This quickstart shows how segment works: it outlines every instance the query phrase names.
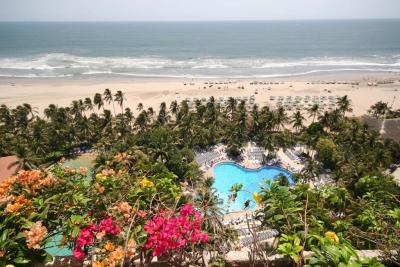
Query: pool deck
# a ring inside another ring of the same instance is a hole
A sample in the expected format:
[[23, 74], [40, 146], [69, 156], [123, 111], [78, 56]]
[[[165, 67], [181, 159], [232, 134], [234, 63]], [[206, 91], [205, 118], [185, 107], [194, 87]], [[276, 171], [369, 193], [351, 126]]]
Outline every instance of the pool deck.
[[[248, 152], [251, 148], [255, 147], [255, 143], [248, 142], [244, 148], [243, 153], [242, 151], [243, 160], [240, 162], [228, 159], [227, 155], [223, 152], [224, 159], [213, 163], [211, 167], [207, 168], [203, 166], [202, 167], [205, 177], [213, 177], [214, 175], [213, 171], [215, 166], [220, 163], [228, 162], [235, 163], [243, 167], [250, 169], [257, 169], [268, 166], [270, 165], [264, 165], [260, 162], [257, 162], [248, 158]], [[304, 167], [304, 165], [289, 158], [283, 150], [279, 149], [277, 152], [277, 156], [281, 161], [281, 165], [277, 167], [280, 167], [286, 169], [293, 173], [301, 171]], [[224, 151], [225, 146], [219, 145], [213, 150], [220, 152]], [[293, 150], [298, 150], [302, 148], [297, 148]]]
[[[205, 177], [214, 177], [214, 167], [221, 163], [234, 163], [242, 167], [250, 169], [257, 169], [265, 167], [269, 167], [269, 165], [264, 165], [260, 162], [258, 162], [249, 159], [247, 152], [251, 149], [255, 147], [255, 144], [249, 142], [244, 148], [242, 152], [242, 160], [238, 162], [239, 161], [230, 160], [224, 152], [226, 146], [220, 145], [216, 146], [213, 150], [217, 151], [223, 155], [223, 160], [218, 161], [213, 163], [211, 167], [206, 168], [205, 166], [202, 166], [203, 171]], [[284, 151], [281, 149], [276, 152], [277, 156], [281, 161], [281, 166], [274, 166], [280, 168], [285, 169], [292, 173], [295, 172], [300, 172], [304, 167], [304, 165], [294, 161], [288, 157]], [[230, 212], [224, 215], [224, 222], [228, 223], [235, 220], [239, 220], [255, 213], [255, 210], [242, 210], [238, 211]]]

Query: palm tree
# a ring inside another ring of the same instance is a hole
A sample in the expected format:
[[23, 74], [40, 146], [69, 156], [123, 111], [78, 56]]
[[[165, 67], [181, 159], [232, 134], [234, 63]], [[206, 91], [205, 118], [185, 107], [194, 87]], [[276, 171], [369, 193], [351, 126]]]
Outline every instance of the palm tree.
[[243, 184], [238, 183], [234, 183], [236, 184], [233, 184], [229, 190], [232, 194], [231, 195], [232, 201], [235, 201], [237, 197], [237, 195], [243, 188]]
[[168, 112], [167, 111], [166, 104], [167, 103], [163, 102], [160, 104], [160, 108], [159, 113], [157, 119], [157, 123], [159, 126], [163, 126], [164, 125], [168, 122], [169, 118]]
[[91, 111], [93, 110], [93, 106], [92, 99], [88, 97], [86, 97], [84, 101], [84, 104], [85, 110], [89, 110]]
[[31, 115], [30, 121], [34, 119], [35, 115], [34, 113], [38, 114], [37, 113], [37, 109], [36, 108], [32, 108], [30, 104], [24, 103], [23, 106]]
[[[229, 247], [231, 243], [235, 240], [237, 232], [228, 227], [223, 224], [224, 209], [223, 211], [223, 202], [213, 187], [213, 178], [209, 177], [204, 179], [196, 188], [195, 197], [195, 203], [198, 203], [199, 207], [199, 211], [201, 211], [204, 217], [203, 225], [205, 229], [209, 235], [211, 241], [209, 246], [212, 246], [211, 251], [221, 251]], [[211, 261], [216, 262], [217, 253], [210, 253]]]
[[121, 108], [121, 113], [124, 110], [123, 105], [125, 99], [124, 94], [122, 91], [118, 90], [116, 94], [114, 96], [115, 101], [118, 103]]
[[104, 112], [104, 102], [102, 97], [100, 93], [96, 93], [93, 100], [94, 105], [96, 105], [98, 110], [101, 108], [102, 108]]
[[76, 100], [73, 100], [71, 104], [71, 106], [70, 111], [72, 115], [76, 118], [81, 117], [82, 115], [82, 107], [80, 102]]
[[[8, 129], [9, 127], [13, 127], [14, 123], [14, 120], [11, 115], [10, 109], [4, 104], [3, 103], [0, 107], [0, 125], [3, 125], [5, 129]], [[46, 112], [46, 109], [45, 110]]]
[[339, 99], [337, 103], [338, 105], [338, 109], [343, 115], [347, 112], [351, 112], [352, 110], [350, 100], [346, 94], [345, 96], [344, 96], [340, 98]]
[[284, 126], [288, 119], [287, 115], [284, 108], [283, 107], [279, 107], [274, 114], [274, 120], [276, 127], [277, 125], [277, 130], [280, 130], [281, 127], [285, 128], [284, 127]]
[[320, 114], [320, 108], [318, 104], [314, 104], [308, 109], [307, 110], [309, 114], [309, 118], [313, 117], [312, 121], [314, 124], [315, 118], [316, 116]]
[[143, 131], [147, 129], [149, 122], [149, 117], [146, 111], [144, 109], [137, 117], [134, 124], [139, 128], [139, 131]]
[[50, 118], [54, 117], [55, 112], [56, 114], [57, 108], [54, 104], [50, 104], [47, 108], [44, 109], [44, 114], [46, 118]]
[[137, 110], [140, 111], [142, 111], [144, 106], [143, 105], [141, 102], [137, 105]]
[[306, 163], [304, 168], [301, 172], [301, 176], [303, 180], [302, 182], [307, 183], [311, 181], [314, 181], [319, 175], [319, 167], [318, 163], [311, 158], [309, 158]]
[[13, 163], [8, 167], [17, 166], [25, 170], [31, 170], [39, 168], [37, 162], [40, 161], [40, 160], [37, 155], [36, 155], [30, 150], [28, 146], [21, 144], [20, 144], [16, 146], [15, 153], [19, 160]]
[[109, 104], [112, 102], [113, 106], [113, 110], [115, 115], [115, 109], [113, 96], [110, 90], [108, 88], [106, 89], [105, 90], [103, 94], [104, 100], [104, 101]]
[[301, 113], [302, 112], [298, 111], [294, 113], [293, 118], [291, 121], [292, 125], [293, 123], [294, 130], [295, 128], [297, 132], [301, 132], [300, 131], [303, 127], [303, 122], [305, 118], [304, 117]]
[[125, 108], [125, 112], [124, 115], [126, 120], [129, 126], [130, 124], [130, 127], [132, 123], [134, 119], [134, 118], [133, 114], [130, 108]]
[[368, 111], [372, 116], [377, 118], [384, 117], [389, 110], [390, 112], [390, 108], [389, 108], [387, 103], [380, 101], [372, 105]]
[[233, 114], [236, 109], [236, 106], [237, 102], [233, 97], [229, 97], [227, 102], [227, 106], [226, 109], [228, 112], [230, 116], [231, 121], [233, 118]]
[[175, 120], [178, 118], [176, 118], [179, 111], [179, 107], [177, 101], [175, 100], [171, 102], [170, 106], [170, 110], [171, 114], [173, 114], [175, 116]]

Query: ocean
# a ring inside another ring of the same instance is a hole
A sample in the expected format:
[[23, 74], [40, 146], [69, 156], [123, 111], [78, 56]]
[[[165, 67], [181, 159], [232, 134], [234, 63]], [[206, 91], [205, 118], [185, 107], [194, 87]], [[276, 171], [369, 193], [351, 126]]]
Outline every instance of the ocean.
[[0, 77], [55, 78], [127, 77], [218, 78], [246, 78], [253, 77], [266, 78], [296, 76], [317, 73], [348, 72], [400, 72], [400, 20], [346, 20], [342, 21], [271, 21], [247, 22], [78, 22], [0, 22]]

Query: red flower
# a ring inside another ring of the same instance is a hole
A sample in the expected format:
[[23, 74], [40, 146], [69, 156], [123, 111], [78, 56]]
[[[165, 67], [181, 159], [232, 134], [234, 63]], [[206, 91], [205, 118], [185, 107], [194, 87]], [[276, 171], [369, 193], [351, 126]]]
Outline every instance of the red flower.
[[83, 259], [85, 257], [85, 253], [82, 249], [82, 248], [78, 246], [74, 248], [73, 253], [74, 257], [79, 260]]
[[147, 214], [145, 211], [139, 210], [136, 212], [139, 217], [141, 218], [145, 218]]
[[193, 215], [194, 211], [194, 209], [190, 204], [187, 204], [183, 205], [183, 206], [180, 211], [180, 213], [182, 216]]
[[93, 245], [94, 241], [94, 237], [96, 232], [104, 232], [108, 234], [114, 235], [119, 234], [120, 230], [116, 225], [115, 226], [111, 217], [102, 220], [98, 226], [93, 223], [89, 226], [81, 229], [78, 235], [76, 242], [76, 246], [73, 252], [74, 257], [78, 259], [78, 260], [82, 259], [85, 255], [84, 251], [81, 249], [85, 246], [89, 246]]
[[119, 234], [120, 230], [116, 225], [115, 226], [111, 217], [109, 217], [107, 218], [102, 220], [99, 225], [98, 230], [100, 231], [104, 231], [109, 234], [115, 235]]
[[145, 249], [152, 249], [153, 256], [157, 256], [162, 255], [169, 251], [175, 251], [181, 248], [184, 248], [193, 244], [208, 243], [208, 235], [200, 230], [203, 219], [202, 215], [198, 212], [197, 213], [191, 205], [187, 204], [182, 207], [178, 216], [172, 216], [166, 212], [161, 213], [155, 216], [145, 224], [144, 229], [148, 235], [147, 243], [145, 245]]

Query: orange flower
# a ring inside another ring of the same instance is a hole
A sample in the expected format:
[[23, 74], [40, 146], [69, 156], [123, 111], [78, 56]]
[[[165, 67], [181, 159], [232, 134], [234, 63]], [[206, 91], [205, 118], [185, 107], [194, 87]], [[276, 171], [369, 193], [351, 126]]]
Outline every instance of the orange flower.
[[0, 195], [3, 195], [8, 192], [9, 188], [15, 183], [16, 177], [12, 177], [8, 178], [4, 180], [0, 183]]
[[117, 153], [114, 157], [115, 160], [120, 162], [123, 161], [126, 156], [126, 153]]
[[99, 193], [104, 193], [105, 189], [104, 187], [97, 183], [96, 182], [95, 187]]
[[106, 267], [106, 263], [103, 261], [95, 261], [92, 263], [92, 267]]
[[23, 185], [27, 186], [31, 185], [35, 185], [40, 179], [42, 174], [40, 171], [36, 170], [32, 171], [19, 171], [17, 176], [16, 180]]
[[117, 162], [120, 162], [124, 164], [129, 164], [129, 160], [133, 159], [132, 158], [132, 156], [126, 153], [119, 153], [115, 155], [114, 158]]
[[64, 172], [68, 174], [75, 174], [76, 172], [76, 170], [70, 167], [66, 166], [65, 168], [64, 166]]
[[98, 240], [102, 240], [106, 233], [105, 231], [101, 231], [97, 233], [96, 232], [96, 237]]
[[118, 246], [116, 250], [110, 253], [109, 260], [110, 258], [110, 265], [111, 263], [112, 262], [118, 262], [122, 259], [123, 255], [123, 251], [122, 246]]
[[18, 203], [22, 205], [29, 205], [33, 202], [32, 201], [26, 198], [22, 195], [18, 196], [17, 196], [15, 200]]
[[136, 249], [137, 245], [135, 240], [133, 239], [129, 239], [127, 244], [126, 251], [128, 257], [133, 257], [136, 251]]
[[16, 203], [12, 204], [8, 204], [5, 209], [6, 214], [7, 213], [11, 213], [18, 212], [22, 207], [23, 206], [19, 203]]
[[145, 218], [147, 216], [147, 212], [142, 210], [137, 210], [137, 216], [139, 216], [141, 218]]
[[51, 177], [47, 177], [45, 178], [40, 181], [40, 185], [43, 186], [48, 186], [52, 184], [53, 182], [53, 178]]
[[127, 219], [131, 216], [132, 208], [129, 204], [128, 202], [124, 201], [125, 202], [120, 202], [117, 206], [116, 208], [119, 212], [123, 214], [126, 219]]
[[102, 171], [102, 175], [107, 176], [105, 177], [113, 176], [115, 175], [115, 171], [112, 169], [105, 169]]
[[108, 241], [107, 241], [104, 246], [105, 250], [109, 251], [110, 252], [114, 251], [115, 249], [114, 244]]
[[26, 240], [28, 248], [35, 249], [40, 249], [40, 244], [43, 240], [47, 234], [47, 228], [44, 226], [42, 226], [42, 223], [43, 222], [39, 221], [34, 224], [33, 224], [29, 230], [30, 231], [24, 231], [24, 233]]
[[0, 205], [4, 204], [5, 203], [11, 202], [15, 200], [15, 197], [12, 195], [0, 195]]
[[118, 209], [123, 213], [130, 213], [132, 208], [129, 204], [128, 202], [122, 202], [118, 204]]
[[1, 250], [0, 251], [0, 258], [4, 257], [5, 255], [5, 251]]

